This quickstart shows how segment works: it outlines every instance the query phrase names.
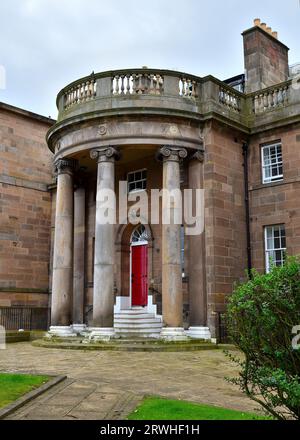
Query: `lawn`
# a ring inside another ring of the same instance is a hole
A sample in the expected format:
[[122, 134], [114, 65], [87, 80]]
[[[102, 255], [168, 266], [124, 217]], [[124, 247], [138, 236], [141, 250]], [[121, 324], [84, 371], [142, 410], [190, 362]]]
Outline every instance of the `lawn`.
[[200, 404], [196, 404], [184, 401], [174, 400], [169, 400], [156, 397], [147, 397], [128, 417], [129, 420], [265, 420], [268, 418], [255, 414], [237, 411], [220, 407], [211, 406]]
[[47, 382], [50, 379], [46, 376], [38, 376], [30, 375], [16, 374], [0, 373], [0, 408], [5, 406], [11, 403], [23, 395]]

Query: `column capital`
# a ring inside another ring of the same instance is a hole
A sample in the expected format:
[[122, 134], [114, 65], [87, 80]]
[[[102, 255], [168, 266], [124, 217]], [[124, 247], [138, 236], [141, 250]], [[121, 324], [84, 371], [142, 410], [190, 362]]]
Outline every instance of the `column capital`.
[[158, 150], [157, 155], [158, 159], [164, 161], [169, 161], [178, 162], [182, 159], [186, 158], [188, 154], [186, 149], [181, 147], [169, 146], [163, 146]]
[[112, 162], [120, 159], [120, 153], [116, 148], [112, 147], [103, 147], [101, 148], [97, 148], [90, 151], [90, 157], [93, 159], [97, 159], [98, 163], [101, 162]]
[[73, 159], [63, 158], [65, 159], [59, 159], [54, 162], [54, 168], [58, 175], [63, 174], [73, 174], [73, 172], [77, 169], [78, 161]]
[[193, 154], [190, 158], [192, 160], [197, 160], [202, 163], [204, 162], [204, 152], [203, 150], [199, 150], [194, 153]]

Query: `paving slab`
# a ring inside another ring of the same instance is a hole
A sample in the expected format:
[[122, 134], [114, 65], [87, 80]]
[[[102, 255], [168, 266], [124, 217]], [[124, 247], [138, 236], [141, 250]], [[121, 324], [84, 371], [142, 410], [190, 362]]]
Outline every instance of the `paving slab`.
[[225, 381], [224, 376], [236, 376], [238, 371], [221, 350], [216, 350], [197, 352], [158, 353], [126, 352], [96, 352], [74, 351], [33, 347], [29, 342], [8, 345], [6, 350], [1, 350], [0, 371], [23, 372], [32, 373], [66, 375], [68, 379], [8, 417], [10, 419], [63, 419], [67, 420], [85, 419], [98, 420], [109, 419], [113, 420], [126, 418], [127, 414], [132, 411], [145, 395], [157, 395], [168, 398], [182, 399], [198, 403], [211, 404], [244, 411], [254, 411], [258, 406], [246, 397], [234, 386]]

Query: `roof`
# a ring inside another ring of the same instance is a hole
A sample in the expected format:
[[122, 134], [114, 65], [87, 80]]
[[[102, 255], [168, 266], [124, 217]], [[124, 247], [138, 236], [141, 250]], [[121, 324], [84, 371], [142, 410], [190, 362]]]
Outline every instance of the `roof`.
[[0, 102], [0, 109], [8, 111], [28, 118], [33, 119], [51, 126], [56, 123], [56, 120], [52, 119], [53, 118], [43, 116], [33, 112], [10, 105], [6, 103]]

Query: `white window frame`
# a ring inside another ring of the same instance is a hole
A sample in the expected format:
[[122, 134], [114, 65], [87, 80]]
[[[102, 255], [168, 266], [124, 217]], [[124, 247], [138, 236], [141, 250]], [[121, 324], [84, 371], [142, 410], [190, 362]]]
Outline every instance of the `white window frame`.
[[[282, 143], [280, 142], [274, 142], [276, 143], [262, 145], [261, 148], [261, 156], [262, 172], [262, 176], [263, 184], [266, 184], [283, 180], [283, 173], [268, 177], [266, 175], [266, 170], [269, 169], [271, 175], [272, 173], [272, 168], [275, 167], [279, 168], [280, 166], [283, 167], [282, 148]], [[275, 147], [276, 149], [276, 154], [277, 152], [277, 148], [280, 147], [281, 149], [281, 160], [278, 160], [277, 153], [276, 156], [276, 162], [268, 164], [265, 163], [265, 156], [264, 154], [265, 150], [270, 149]]]
[[[145, 168], [141, 169], [140, 169], [132, 171], [127, 173], [127, 189], [128, 193], [133, 193], [143, 191], [145, 191], [147, 187], [147, 169]], [[146, 171], [146, 178], [138, 180], [134, 180], [131, 182], [129, 182], [129, 176], [132, 175], [136, 175], [134, 174], [141, 172], [143, 172]], [[140, 182], [144, 182], [146, 183], [145, 188], [140, 188], [132, 190], [129, 189], [131, 183], [137, 183]]]
[[[272, 254], [274, 255], [275, 251], [280, 251], [282, 254], [282, 259], [274, 262], [276, 266], [280, 266], [276, 263], [281, 261], [281, 267], [284, 263], [284, 254], [286, 251], [286, 235], [285, 224], [276, 224], [278, 225], [273, 225], [265, 226], [264, 229], [265, 251], [265, 263], [266, 273], [269, 273], [271, 269], [272, 264], [271, 261]], [[279, 248], [275, 248], [274, 239], [274, 233], [275, 229], [278, 229], [279, 227], [282, 232], [282, 228], [284, 228], [284, 235], [280, 233], [279, 241], [280, 239], [280, 246]], [[269, 237], [267, 232], [271, 230], [272, 231], [272, 235], [271, 239], [273, 240], [273, 247], [269, 248], [268, 241]], [[285, 246], [282, 245], [282, 243], [283, 237], [285, 242]]]

